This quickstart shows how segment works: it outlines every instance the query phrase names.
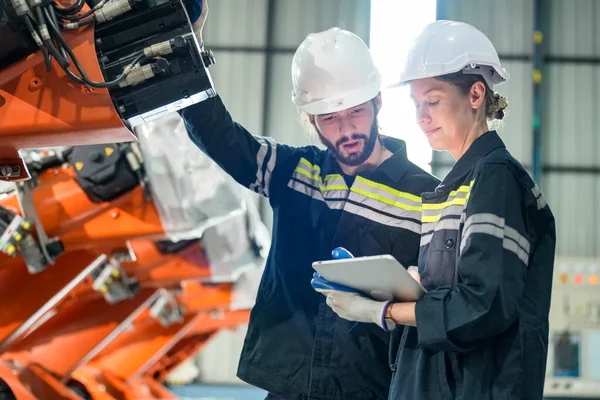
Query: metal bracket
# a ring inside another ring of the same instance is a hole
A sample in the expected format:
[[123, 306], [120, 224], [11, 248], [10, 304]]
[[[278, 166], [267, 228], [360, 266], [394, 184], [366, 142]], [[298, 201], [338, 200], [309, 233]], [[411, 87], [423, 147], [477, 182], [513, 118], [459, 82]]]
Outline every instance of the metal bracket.
[[150, 314], [159, 321], [162, 326], [166, 327], [172, 324], [182, 322], [185, 314], [185, 308], [181, 305], [179, 305], [175, 297], [172, 293], [165, 291], [156, 299], [150, 310]]
[[[43, 271], [49, 265], [54, 265], [55, 261], [55, 256], [62, 253], [63, 249], [58, 238], [49, 239], [38, 217], [33, 200], [33, 189], [35, 185], [34, 179], [22, 182], [21, 182], [16, 185], [17, 189], [19, 204], [24, 217], [32, 221], [35, 226], [39, 243], [39, 249], [43, 254], [46, 266], [32, 265], [27, 262], [27, 267], [31, 273], [37, 273]], [[51, 255], [48, 249], [50, 248], [57, 249], [52, 253], [57, 253]]]
[[129, 278], [119, 262], [114, 258], [112, 258], [99, 268], [92, 274], [93, 284], [93, 289], [103, 294], [106, 301], [110, 304], [114, 304], [124, 300], [133, 298], [140, 288], [138, 280], [134, 278]]

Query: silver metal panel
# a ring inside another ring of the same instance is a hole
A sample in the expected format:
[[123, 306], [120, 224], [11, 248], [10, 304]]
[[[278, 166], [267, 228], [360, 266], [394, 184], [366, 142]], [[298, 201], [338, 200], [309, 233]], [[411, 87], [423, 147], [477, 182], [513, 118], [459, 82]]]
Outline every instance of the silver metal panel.
[[543, 179], [542, 191], [556, 219], [557, 241], [557, 254], [564, 256], [598, 257], [600, 253], [598, 242], [599, 236], [598, 227], [600, 223], [600, 215], [598, 208], [600, 197], [600, 178], [588, 174], [546, 173]]
[[[510, 79], [504, 84], [497, 86], [496, 91], [508, 98], [509, 104], [505, 117], [501, 122], [497, 129], [511, 154], [525, 165], [531, 165], [532, 161], [533, 138], [532, 117], [533, 113], [532, 92], [533, 90], [531, 78], [532, 74], [532, 67], [530, 63], [516, 62], [513, 61], [509, 62], [504, 61], [503, 65], [510, 75]], [[489, 127], [494, 128], [494, 123]]]
[[254, 134], [263, 135], [262, 108], [265, 88], [264, 79], [264, 68], [266, 56], [260, 53], [226, 52], [220, 52], [215, 55], [217, 63], [209, 68], [216, 90], [235, 121], [241, 124]]
[[600, 103], [596, 100], [600, 89], [600, 67], [590, 64], [557, 64], [553, 63], [548, 66], [547, 75], [549, 90], [547, 104], [545, 108], [548, 116], [547, 122], [544, 128], [544, 138], [545, 162], [552, 165], [575, 166], [599, 166], [600, 162], [598, 154], [600, 142], [598, 135], [598, 125], [597, 118], [600, 114]]
[[267, 20], [267, 0], [218, 0], [209, 2], [209, 12], [203, 33], [203, 38], [208, 49], [211, 46], [233, 46], [256, 47], [264, 47], [266, 42]]
[[600, 2], [596, 0], [578, 0], [574, 1], [562, 0], [550, 0], [550, 30], [545, 35], [550, 45], [550, 54], [564, 56], [600, 56], [600, 29], [597, 22], [600, 18]]
[[[531, 38], [533, 30], [533, 0], [446, 0], [438, 2], [440, 19], [450, 19], [468, 23], [476, 27], [488, 36], [500, 54], [531, 54], [533, 47]], [[567, 4], [571, 4], [571, 1], [557, 0]]]
[[370, 0], [279, 0], [274, 2], [275, 6], [274, 46], [293, 49], [297, 48], [309, 33], [325, 30], [335, 26], [352, 31], [368, 43], [370, 6]]

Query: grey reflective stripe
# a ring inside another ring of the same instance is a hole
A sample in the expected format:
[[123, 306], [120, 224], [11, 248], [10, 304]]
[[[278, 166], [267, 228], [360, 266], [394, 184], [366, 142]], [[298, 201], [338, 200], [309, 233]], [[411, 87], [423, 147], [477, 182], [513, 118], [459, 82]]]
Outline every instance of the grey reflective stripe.
[[512, 252], [516, 254], [521, 261], [526, 265], [528, 264], [529, 254], [529, 253], [524, 250], [516, 243], [508, 238], [505, 237], [503, 240], [503, 248]]
[[316, 200], [323, 201], [329, 208], [334, 209], [343, 209], [346, 201], [332, 200], [328, 200], [323, 197], [320, 191], [314, 189], [301, 182], [300, 182], [291, 179], [288, 183], [288, 187], [289, 187]]
[[528, 254], [529, 254], [530, 250], [530, 245], [529, 241], [516, 230], [513, 228], [509, 226], [504, 226], [505, 232], [505, 237], [510, 239], [512, 240], [517, 244]]
[[308, 184], [317, 188], [319, 187], [318, 182], [313, 179], [310, 178], [305, 175], [300, 173], [296, 171], [294, 171], [292, 175], [293, 178], [299, 180], [300, 180]]
[[406, 197], [398, 196], [393, 194], [388, 191], [380, 189], [366, 183], [360, 179], [357, 178], [354, 183], [353, 187], [385, 198], [391, 201], [405, 204], [410, 206], [421, 207], [421, 201], [417, 201], [410, 199]]
[[[256, 140], [260, 143], [260, 147], [257, 153], [257, 162], [256, 181], [249, 185], [249, 189], [254, 191], [259, 194], [269, 197], [269, 188], [271, 175], [274, 169], [276, 161], [276, 143], [269, 139], [262, 137], [255, 136]], [[271, 147], [271, 151], [269, 159], [267, 163], [263, 181], [263, 167], [269, 147]]]
[[299, 162], [296, 167], [297, 168], [299, 168], [309, 173], [311, 177], [317, 172], [315, 170], [304, 163], [303, 162]]
[[505, 219], [496, 215], [487, 213], [473, 214], [466, 220], [461, 240], [461, 246], [460, 251], [462, 253], [469, 237], [473, 234], [480, 233], [494, 236], [503, 241], [503, 248], [514, 253], [524, 264], [528, 264], [530, 245], [529, 241], [516, 230], [513, 228], [505, 225]]
[[422, 224], [422, 228], [421, 231], [425, 234], [429, 232], [445, 229], [452, 230], [458, 230], [459, 228], [460, 220], [456, 218], [444, 218], [437, 222], [431, 223], [426, 223]]
[[347, 203], [344, 209], [346, 211], [363, 217], [375, 222], [385, 225], [404, 229], [420, 234], [420, 224], [415, 222], [400, 219], [381, 214], [373, 210], [351, 203]]
[[320, 193], [322, 194], [324, 198], [329, 199], [344, 199], [344, 200], [348, 198], [349, 190], [325, 190]]
[[469, 186], [461, 186], [461, 188], [469, 188], [469, 190], [465, 190], [457, 191], [457, 193], [453, 196], [448, 196], [450, 197], [446, 200], [449, 202], [455, 199], [465, 199], [469, 196], [470, 192], [470, 190]]
[[274, 140], [270, 138], [263, 138], [271, 145], [271, 152], [269, 160], [266, 168], [263, 188], [267, 197], [269, 196], [270, 184], [271, 176], [275, 166], [277, 153], [277, 146]]
[[538, 209], [539, 210], [543, 208], [547, 205], [547, 203], [541, 191], [537, 185], [534, 185], [534, 186], [531, 190], [536, 200]]
[[428, 244], [431, 240], [434, 233], [440, 230], [458, 230], [460, 223], [459, 219], [453, 218], [446, 219], [442, 219], [438, 222], [434, 223], [426, 223], [422, 224], [421, 232], [422, 232], [421, 242], [421, 246]]
[[[425, 235], [427, 236], [422, 236], [420, 242], [420, 247], [428, 246], [430, 243], [433, 235]], [[420, 251], [423, 251], [423, 249], [420, 249]]]
[[[413, 219], [416, 221], [420, 221], [421, 215], [419, 211], [412, 210], [408, 210], [401, 208], [397, 206], [390, 205], [369, 197], [363, 195], [352, 190], [349, 195], [348, 199], [368, 206], [378, 210], [386, 213], [391, 214], [400, 218], [408, 218]], [[376, 189], [370, 188], [374, 191]]]
[[321, 195], [326, 199], [346, 199], [348, 196], [349, 190], [320, 190], [327, 187], [319, 184], [319, 182], [314, 179], [308, 178], [307, 176], [300, 173], [295, 170], [292, 175], [293, 178], [301, 181], [316, 188], [320, 191]]
[[466, 220], [466, 211], [464, 208], [463, 211], [461, 214], [460, 218], [459, 223], [464, 223]]
[[421, 237], [420, 246], [424, 246], [429, 244], [430, 243], [433, 236], [432, 232], [431, 234], [423, 235]]
[[504, 227], [505, 223], [505, 219], [496, 215], [489, 213], [481, 213], [472, 215], [466, 220], [464, 229], [467, 230], [469, 226], [473, 224], [484, 223], [489, 223], [494, 224], [502, 228]]
[[257, 153], [257, 166], [256, 179], [255, 183], [250, 184], [249, 189], [254, 191], [259, 194], [264, 195], [264, 191], [262, 185], [262, 177], [263, 179], [262, 167], [269, 147], [267, 143], [260, 137], [255, 137], [260, 144], [261, 144], [259, 149]]
[[433, 217], [441, 215], [441, 217], [450, 216], [460, 216], [464, 209], [466, 205], [451, 205], [441, 209], [428, 209], [425, 207], [423, 207], [422, 214], [423, 217]]

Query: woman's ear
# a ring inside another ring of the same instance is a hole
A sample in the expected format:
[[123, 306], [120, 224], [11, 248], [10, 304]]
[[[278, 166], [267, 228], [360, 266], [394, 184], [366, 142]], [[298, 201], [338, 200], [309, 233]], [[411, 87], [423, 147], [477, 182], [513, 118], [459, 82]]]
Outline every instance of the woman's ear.
[[486, 88], [483, 82], [477, 80], [472, 86], [469, 94], [469, 98], [471, 105], [472, 109], [477, 109], [481, 108], [484, 103], [486, 91]]

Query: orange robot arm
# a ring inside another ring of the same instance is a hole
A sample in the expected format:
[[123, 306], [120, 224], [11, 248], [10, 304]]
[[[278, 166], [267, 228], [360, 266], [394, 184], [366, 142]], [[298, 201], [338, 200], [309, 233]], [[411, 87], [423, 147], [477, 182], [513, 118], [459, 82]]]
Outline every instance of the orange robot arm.
[[169, 0], [162, 2], [151, 0], [54, 0], [50, 1], [26, 0], [0, 0], [0, 34], [3, 38], [0, 50], [0, 180], [16, 181], [31, 178], [27, 168], [19, 154], [20, 149], [129, 142], [135, 140], [131, 129], [137, 125], [216, 95], [207, 68], [213, 58], [201, 51], [193, 32], [187, 11], [194, 0]]

